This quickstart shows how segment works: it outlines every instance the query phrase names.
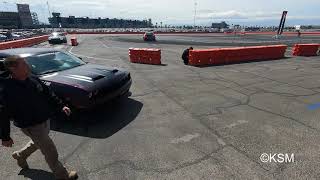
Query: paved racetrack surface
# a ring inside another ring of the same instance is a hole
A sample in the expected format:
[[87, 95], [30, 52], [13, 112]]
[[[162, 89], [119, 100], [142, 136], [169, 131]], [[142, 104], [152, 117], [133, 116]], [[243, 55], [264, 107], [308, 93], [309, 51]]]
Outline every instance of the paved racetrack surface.
[[[40, 44], [35, 47], [51, 47], [68, 51], [86, 61], [103, 65], [120, 67], [129, 70], [133, 76], [132, 95], [128, 98], [123, 98], [97, 108], [91, 112], [83, 112], [73, 121], [58, 119], [51, 122], [51, 135], [57, 146], [62, 161], [71, 169], [78, 170], [81, 180], [166, 179], [320, 179], [320, 154], [320, 110], [317, 105], [320, 101], [320, 57], [292, 57], [289, 47], [284, 59], [279, 60], [197, 68], [182, 64], [181, 56], [182, 50], [192, 45], [195, 49], [201, 48], [275, 44], [286, 44], [320, 42], [320, 38], [310, 36], [301, 38], [287, 37], [277, 40], [265, 35], [246, 36], [204, 35], [159, 35], [156, 42], [143, 43], [141, 35], [77, 35], [80, 46], [72, 47], [67, 44], [58, 45]], [[28, 140], [18, 129], [12, 126], [12, 138], [16, 141], [12, 149], [0, 147], [0, 179], [12, 180], [19, 179], [54, 179], [39, 150], [28, 159], [31, 170], [21, 171], [10, 156], [13, 151], [23, 147]], [[163, 65], [159, 66], [129, 63], [128, 52], [129, 47], [161, 48]], [[264, 153], [271, 154], [282, 153], [294, 154], [294, 162], [262, 162], [259, 157]]]

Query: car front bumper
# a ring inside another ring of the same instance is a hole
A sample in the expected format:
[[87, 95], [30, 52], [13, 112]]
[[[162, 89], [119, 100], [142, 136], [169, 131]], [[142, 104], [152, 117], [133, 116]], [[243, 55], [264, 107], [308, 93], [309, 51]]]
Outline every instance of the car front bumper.
[[59, 39], [49, 39], [49, 41], [48, 39], [49, 43], [61, 43], [65, 41], [63, 38], [63, 40]]
[[144, 38], [144, 41], [155, 41], [155, 38]]
[[95, 105], [97, 105], [105, 103], [111, 100], [126, 94], [129, 91], [132, 84], [132, 79], [131, 79], [128, 81], [118, 89], [110, 93], [106, 94], [102, 97], [99, 97], [101, 98], [95, 100]]
[[97, 97], [93, 97], [87, 102], [80, 105], [74, 105], [75, 107], [76, 108], [80, 110], [83, 109], [91, 109], [99, 105], [105, 104], [106, 103], [110, 101], [119, 97], [124, 96], [128, 93], [132, 84], [132, 80], [130, 77], [130, 80], [129, 80], [119, 88], [111, 92], [101, 94]]

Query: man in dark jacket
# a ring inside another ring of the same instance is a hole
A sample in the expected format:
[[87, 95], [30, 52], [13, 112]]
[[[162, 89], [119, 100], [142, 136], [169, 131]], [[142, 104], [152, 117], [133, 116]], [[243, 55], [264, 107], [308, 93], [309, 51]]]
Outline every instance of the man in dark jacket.
[[188, 65], [189, 63], [189, 51], [194, 49], [192, 48], [194, 47], [189, 47], [188, 49], [184, 50], [183, 55], [182, 53], [182, 58], [184, 62], [185, 65]]
[[69, 116], [71, 112], [69, 108], [63, 104], [63, 102], [37, 77], [30, 75], [30, 69], [24, 58], [17, 56], [12, 56], [5, 59], [4, 64], [10, 73], [9, 77], [1, 79], [0, 86], [0, 112], [1, 132], [0, 137], [2, 140], [2, 145], [6, 147], [11, 147], [14, 143], [10, 135], [10, 119], [13, 119], [14, 125], [20, 128], [24, 134], [30, 137], [31, 141], [22, 149], [13, 153], [12, 157], [17, 160], [17, 164], [24, 169], [28, 168], [27, 158], [38, 149], [41, 151], [44, 156], [47, 163], [57, 179], [77, 179], [77, 173], [73, 171], [68, 172], [58, 158], [58, 153], [55, 145], [49, 136], [50, 126], [50, 118], [55, 111], [61, 111]]

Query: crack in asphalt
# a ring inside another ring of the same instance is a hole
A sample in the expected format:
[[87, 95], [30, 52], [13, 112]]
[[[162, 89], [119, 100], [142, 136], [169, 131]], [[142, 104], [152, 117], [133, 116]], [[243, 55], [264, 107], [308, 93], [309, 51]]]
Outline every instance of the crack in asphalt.
[[160, 92], [157, 90], [152, 90], [152, 91], [145, 93], [133, 95], [130, 97], [141, 97], [149, 95], [155, 93]]
[[63, 162], [67, 162], [74, 154], [75, 156], [75, 153], [91, 141], [92, 141], [92, 139], [86, 138], [82, 140], [73, 150], [74, 151], [72, 151], [63, 157], [62, 160]]

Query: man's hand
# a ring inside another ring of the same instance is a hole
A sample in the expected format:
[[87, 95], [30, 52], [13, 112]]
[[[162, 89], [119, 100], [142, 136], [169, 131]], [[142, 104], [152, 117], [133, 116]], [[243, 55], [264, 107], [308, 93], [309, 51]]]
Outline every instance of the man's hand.
[[6, 147], [12, 147], [14, 143], [12, 139], [11, 139], [7, 141], [2, 141], [2, 145]]
[[65, 106], [66, 107], [63, 107], [62, 111], [68, 116], [70, 116], [71, 115], [71, 111], [69, 107]]

